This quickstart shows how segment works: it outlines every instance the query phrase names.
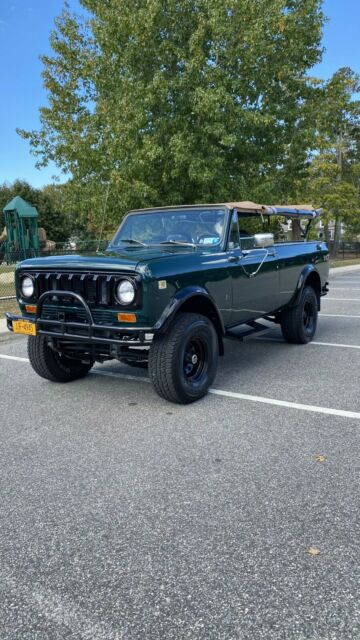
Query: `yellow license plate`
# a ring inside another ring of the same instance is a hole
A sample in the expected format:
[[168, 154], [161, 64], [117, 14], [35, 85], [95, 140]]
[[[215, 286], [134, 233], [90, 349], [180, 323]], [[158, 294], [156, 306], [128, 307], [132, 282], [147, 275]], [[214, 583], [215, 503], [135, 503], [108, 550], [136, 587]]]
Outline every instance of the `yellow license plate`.
[[18, 321], [13, 321], [12, 326], [14, 334], [15, 333], [29, 335], [36, 336], [36, 327], [35, 323], [21, 320], [16, 320]]

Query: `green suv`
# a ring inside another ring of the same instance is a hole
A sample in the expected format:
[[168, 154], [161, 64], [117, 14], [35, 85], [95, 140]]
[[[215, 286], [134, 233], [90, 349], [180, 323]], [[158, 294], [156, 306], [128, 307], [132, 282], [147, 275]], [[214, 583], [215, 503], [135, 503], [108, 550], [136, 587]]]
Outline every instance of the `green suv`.
[[320, 214], [311, 207], [273, 207], [246, 202], [221, 204], [182, 206], [133, 211], [126, 215], [105, 253], [85, 256], [74, 255], [27, 259], [16, 268], [16, 289], [21, 315], [7, 314], [8, 329], [28, 336], [28, 352], [33, 369], [42, 377], [55, 382], [66, 382], [85, 376], [95, 363], [116, 359], [131, 366], [148, 367], [150, 379], [159, 395], [172, 402], [189, 403], [203, 397], [215, 379], [219, 355], [223, 355], [225, 338], [241, 339], [264, 327], [259, 318], [280, 324], [284, 338], [289, 342], [304, 344], [312, 340], [316, 332], [320, 299], [328, 290], [329, 254], [327, 246], [321, 240], [307, 241], [310, 225]]

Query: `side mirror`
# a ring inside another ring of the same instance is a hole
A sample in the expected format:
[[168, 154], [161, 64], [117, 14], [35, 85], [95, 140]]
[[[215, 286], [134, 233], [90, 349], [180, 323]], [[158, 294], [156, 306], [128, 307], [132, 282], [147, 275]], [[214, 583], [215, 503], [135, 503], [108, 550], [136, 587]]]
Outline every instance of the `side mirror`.
[[269, 247], [274, 245], [274, 235], [271, 233], [262, 233], [258, 234], [254, 234], [254, 247], [257, 248], [264, 248]]

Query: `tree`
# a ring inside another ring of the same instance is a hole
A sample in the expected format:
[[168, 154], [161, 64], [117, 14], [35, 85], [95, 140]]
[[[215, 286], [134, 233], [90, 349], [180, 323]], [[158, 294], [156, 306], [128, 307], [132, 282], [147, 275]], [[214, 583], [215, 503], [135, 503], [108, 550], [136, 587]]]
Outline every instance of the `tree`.
[[[54, 205], [54, 201], [52, 197], [52, 187], [46, 187], [42, 190], [34, 189], [30, 184], [23, 180], [17, 180], [12, 184], [4, 183], [0, 188], [0, 206], [1, 216], [4, 207], [10, 200], [16, 196], [20, 196], [29, 203], [37, 208], [39, 214], [38, 225], [46, 230], [48, 239], [58, 242], [66, 241], [69, 237], [71, 226], [71, 221], [67, 213], [59, 211]], [[0, 227], [0, 234], [4, 225], [4, 221], [2, 216]]]
[[[44, 192], [50, 199], [54, 208], [69, 220], [71, 235], [83, 240], [99, 240], [101, 233], [102, 239], [111, 238], [114, 224], [107, 224], [108, 217], [107, 212], [107, 190], [104, 195], [93, 181], [86, 185], [74, 180], [70, 180], [66, 183], [54, 184], [44, 187]], [[99, 210], [102, 214], [103, 218], [101, 226], [98, 223]]]
[[41, 108], [41, 130], [19, 133], [28, 140], [41, 166], [51, 160], [73, 176], [73, 185], [81, 185], [84, 196], [92, 198], [96, 228], [104, 216], [103, 202], [108, 195], [105, 225], [115, 225], [124, 211], [132, 207], [256, 197], [257, 193], [277, 199], [289, 192], [289, 185], [302, 179], [313, 128], [310, 114], [314, 88], [306, 73], [321, 57], [322, 0], [157, 0], [80, 0], [87, 17], [72, 14], [66, 6], [51, 36], [52, 56], [43, 56], [43, 76], [49, 99], [49, 106]]
[[330, 221], [335, 222], [335, 233], [333, 251], [333, 255], [336, 256], [341, 235], [341, 224], [345, 223], [349, 229], [355, 230], [360, 228], [360, 199], [359, 195], [360, 177], [360, 102], [354, 98], [359, 90], [359, 77], [350, 68], [342, 68], [323, 86], [323, 104], [318, 113], [318, 119], [317, 153], [314, 157], [310, 173], [309, 191], [314, 201], [324, 207], [326, 226], [326, 233], [328, 237], [328, 225]]

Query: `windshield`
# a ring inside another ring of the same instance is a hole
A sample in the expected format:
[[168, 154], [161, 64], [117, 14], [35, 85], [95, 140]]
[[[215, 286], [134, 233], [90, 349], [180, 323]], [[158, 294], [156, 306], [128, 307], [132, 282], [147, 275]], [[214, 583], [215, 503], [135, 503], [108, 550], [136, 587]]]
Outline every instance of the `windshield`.
[[183, 209], [179, 209], [151, 211], [150, 212], [129, 214], [115, 235], [110, 245], [112, 249], [126, 243], [130, 244], [147, 246], [151, 245], [168, 244], [188, 245], [214, 247], [220, 245], [224, 234], [225, 222], [225, 209], [204, 208], [194, 209]]

